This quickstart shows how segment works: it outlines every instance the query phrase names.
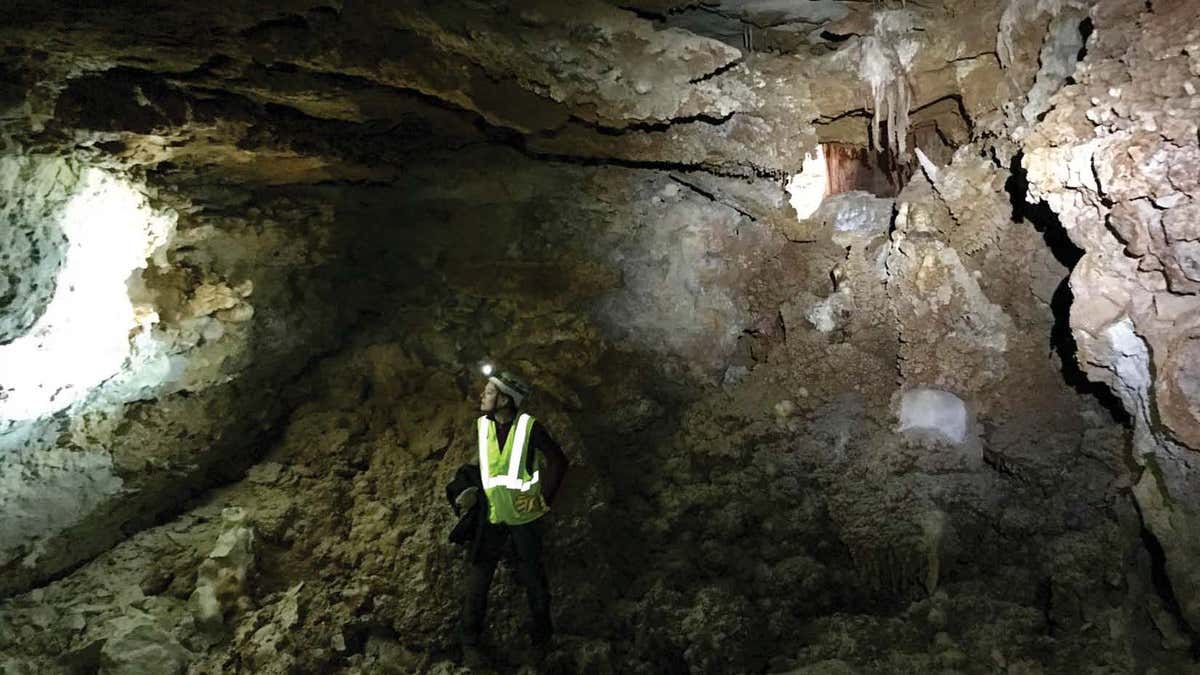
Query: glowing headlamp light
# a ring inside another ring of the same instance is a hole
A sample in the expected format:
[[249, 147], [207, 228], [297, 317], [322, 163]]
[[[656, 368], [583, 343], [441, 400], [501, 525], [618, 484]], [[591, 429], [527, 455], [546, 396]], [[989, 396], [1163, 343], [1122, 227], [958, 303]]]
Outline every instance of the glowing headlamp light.
[[494, 372], [494, 368], [493, 364], [489, 363], [483, 363], [481, 366], [481, 370], [482, 374], [486, 377], [490, 377]]

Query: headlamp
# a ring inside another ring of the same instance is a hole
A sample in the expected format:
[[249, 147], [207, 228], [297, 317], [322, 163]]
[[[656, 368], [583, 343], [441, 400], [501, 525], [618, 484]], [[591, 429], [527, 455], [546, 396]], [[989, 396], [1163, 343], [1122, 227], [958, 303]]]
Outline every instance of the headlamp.
[[511, 372], [499, 370], [493, 361], [487, 360], [482, 360], [478, 362], [480, 373], [502, 393], [512, 398], [517, 405], [530, 395], [532, 390], [529, 386]]

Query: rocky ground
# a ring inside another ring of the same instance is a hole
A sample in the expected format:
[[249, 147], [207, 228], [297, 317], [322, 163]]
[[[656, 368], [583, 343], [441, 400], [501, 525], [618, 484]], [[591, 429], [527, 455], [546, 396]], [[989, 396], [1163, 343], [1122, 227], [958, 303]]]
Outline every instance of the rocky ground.
[[[523, 593], [504, 564], [493, 589], [488, 635], [496, 672], [607, 673], [1190, 673], [1200, 615], [1195, 451], [1200, 445], [1196, 363], [1200, 45], [1194, 2], [951, 0], [930, 4], [724, 1], [349, 3], [30, 3], [0, 6], [0, 458], [0, 673], [459, 673], [455, 627], [464, 568], [442, 487], [473, 451], [477, 361], [488, 356], [525, 375], [539, 390], [528, 406], [563, 445], [573, 465], [546, 531], [557, 639], [544, 655], [528, 647]], [[56, 318], [77, 243], [94, 230], [125, 263], [110, 332]], [[797, 213], [787, 187], [820, 146], [866, 177], [810, 214]], [[62, 364], [54, 345], [62, 332], [113, 341], [109, 371], [63, 367], [63, 385], [16, 377], [22, 363]]]

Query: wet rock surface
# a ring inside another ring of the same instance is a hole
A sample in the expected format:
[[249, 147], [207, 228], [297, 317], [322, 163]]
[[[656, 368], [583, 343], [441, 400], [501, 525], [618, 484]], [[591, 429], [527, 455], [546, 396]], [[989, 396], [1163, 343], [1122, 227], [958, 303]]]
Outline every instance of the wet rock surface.
[[[233, 0], [212, 7], [9, 3], [0, 9], [0, 189], [0, 349], [28, 332], [58, 292], [68, 241], [54, 228], [80, 166], [129, 187], [143, 214], [172, 224], [129, 275], [121, 368], [57, 410], [0, 424], [0, 673], [460, 673], [456, 626], [466, 564], [446, 536], [455, 521], [442, 487], [474, 455], [476, 363], [487, 356], [523, 374], [538, 390], [527, 406], [562, 444], [573, 465], [547, 526], [546, 555], [558, 636], [543, 654], [529, 646], [524, 594], [506, 561], [493, 588], [486, 647], [495, 672], [668, 673], [1187, 672], [1200, 615], [1199, 492], [1190, 468], [1200, 443], [1195, 250], [1198, 54], [1193, 2], [972, 2], [887, 8], [854, 3], [676, 2], [285, 3], [268, 8]], [[887, 194], [837, 193], [800, 221], [784, 188], [821, 142], [863, 149]]]

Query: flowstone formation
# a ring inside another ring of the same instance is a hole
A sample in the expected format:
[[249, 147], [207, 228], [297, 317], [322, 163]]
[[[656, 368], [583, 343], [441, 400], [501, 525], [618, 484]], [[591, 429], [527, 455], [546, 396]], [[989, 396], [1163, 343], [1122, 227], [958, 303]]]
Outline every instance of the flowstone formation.
[[456, 673], [464, 555], [445, 538], [456, 521], [442, 490], [461, 464], [474, 460], [479, 360], [488, 356], [536, 385], [528, 407], [563, 446], [573, 465], [546, 525], [545, 555], [557, 638], [542, 654], [530, 648], [524, 595], [508, 562], [500, 565], [487, 622], [491, 671], [529, 673], [1187, 673], [1200, 623], [1200, 490], [1190, 469], [1200, 445], [1197, 194], [1200, 43], [1190, 2], [968, 0], [901, 6], [833, 1], [324, 2], [82, 6], [17, 0], [0, 13], [0, 523], [0, 673]]

